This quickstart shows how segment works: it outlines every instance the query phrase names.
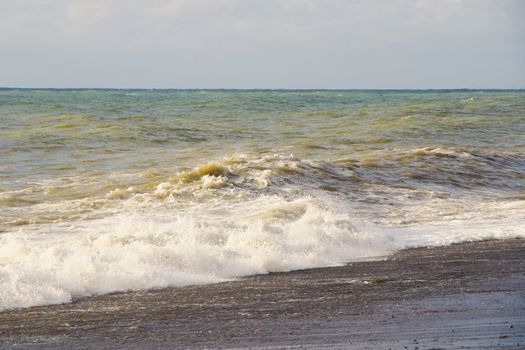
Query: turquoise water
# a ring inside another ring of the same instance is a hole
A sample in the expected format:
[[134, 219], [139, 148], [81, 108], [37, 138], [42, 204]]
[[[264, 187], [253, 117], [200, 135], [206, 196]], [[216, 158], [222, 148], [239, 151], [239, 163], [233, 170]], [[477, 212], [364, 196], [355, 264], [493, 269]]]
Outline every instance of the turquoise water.
[[0, 89], [0, 309], [70, 301], [76, 297], [122, 290], [155, 288], [219, 281], [250, 274], [338, 264], [389, 253], [406, 247], [445, 244], [467, 240], [524, 236], [525, 208], [525, 91], [398, 91], [74, 90]]

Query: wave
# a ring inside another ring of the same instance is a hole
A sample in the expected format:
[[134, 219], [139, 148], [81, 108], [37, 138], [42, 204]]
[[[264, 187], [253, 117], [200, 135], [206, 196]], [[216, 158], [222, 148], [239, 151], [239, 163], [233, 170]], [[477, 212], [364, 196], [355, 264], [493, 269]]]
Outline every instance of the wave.
[[[272, 155], [258, 156], [238, 155], [173, 172], [168, 169], [149, 169], [133, 174], [113, 174], [93, 173], [82, 176], [46, 180], [21, 189], [0, 191], [0, 203], [2, 207], [0, 245], [0, 309], [7, 309], [68, 302], [80, 297], [113, 292], [217, 282], [249, 275], [306, 268], [339, 265], [352, 261], [383, 256], [399, 249], [494, 238], [525, 237], [525, 199], [514, 190], [523, 184], [518, 170], [524, 163], [520, 155], [491, 153], [455, 148], [421, 148], [372, 154], [368, 165], [366, 158], [348, 158], [326, 161], [299, 159], [293, 156]], [[413, 177], [410, 173], [429, 172], [430, 167], [436, 169], [429, 177]], [[478, 178], [465, 176], [461, 171], [474, 171], [483, 169]], [[469, 186], [462, 187], [457, 184], [462, 177]]]
[[67, 302], [76, 297], [116, 291], [143, 289], [222, 281], [238, 276], [344, 263], [347, 259], [386, 253], [374, 237], [354, 229], [347, 215], [335, 213], [323, 208], [323, 204], [312, 198], [300, 198], [289, 202], [275, 196], [263, 196], [254, 200], [216, 208], [208, 205], [176, 213], [166, 209], [122, 215], [70, 225], [63, 224], [43, 226], [32, 232], [13, 232], [0, 236], [0, 308], [25, 307], [34, 305]]
[[80, 222], [73, 225], [64, 223], [39, 226], [38, 230], [12, 232], [0, 235], [0, 309], [4, 309], [70, 302], [76, 298], [113, 292], [217, 282], [248, 275], [307, 268], [339, 265], [364, 258], [379, 257], [399, 249], [410, 247], [447, 244], [468, 240], [525, 236], [525, 217], [509, 226], [508, 221], [451, 221], [403, 227], [393, 227], [374, 225], [354, 215], [350, 209], [338, 201], [308, 197], [286, 200], [277, 196], [262, 196], [255, 199], [216, 207], [207, 203], [176, 212], [167, 208], [115, 215], [102, 219]]
[[525, 158], [520, 154], [473, 151], [461, 148], [445, 147], [427, 147], [414, 149], [371, 152], [362, 157], [337, 159], [330, 161], [311, 160], [274, 154], [262, 156], [235, 155], [192, 168], [182, 168], [175, 172], [168, 168], [150, 168], [138, 173], [127, 174], [92, 172], [83, 175], [29, 182], [14, 189], [1, 189], [0, 194], [0, 206], [4, 207], [0, 218], [0, 233], [19, 226], [92, 219], [145, 207], [168, 203], [179, 208], [190, 206], [205, 200], [212, 200], [217, 203], [248, 199], [263, 195], [275, 195], [290, 199], [306, 195], [328, 195], [353, 202], [383, 205], [390, 205], [394, 202], [397, 211], [403, 211], [407, 204], [440, 198], [447, 199], [464, 196], [470, 200], [485, 201], [491, 198], [502, 198], [525, 191]]

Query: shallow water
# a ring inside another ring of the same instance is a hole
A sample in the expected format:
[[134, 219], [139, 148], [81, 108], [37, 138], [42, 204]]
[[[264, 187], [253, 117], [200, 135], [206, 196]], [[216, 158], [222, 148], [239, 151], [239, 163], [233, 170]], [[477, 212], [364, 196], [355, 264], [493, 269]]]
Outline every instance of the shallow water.
[[107, 292], [214, 282], [257, 273], [342, 264], [349, 261], [382, 255], [407, 247], [447, 244], [460, 241], [525, 236], [525, 91], [331, 91], [33, 90], [5, 89], [0, 91], [0, 309], [71, 301], [72, 298]]

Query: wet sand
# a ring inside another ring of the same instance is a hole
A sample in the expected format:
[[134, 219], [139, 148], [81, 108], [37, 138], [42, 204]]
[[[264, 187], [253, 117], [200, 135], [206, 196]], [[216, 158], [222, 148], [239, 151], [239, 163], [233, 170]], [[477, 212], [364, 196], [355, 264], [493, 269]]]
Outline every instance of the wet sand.
[[289, 348], [412, 349], [525, 349], [525, 239], [460, 244], [444, 247], [405, 250], [380, 261], [360, 262], [341, 267], [315, 269], [250, 277], [226, 283], [142, 292], [119, 293], [82, 299], [69, 304], [0, 312], [0, 349], [105, 348], [122, 349], [197, 348]]

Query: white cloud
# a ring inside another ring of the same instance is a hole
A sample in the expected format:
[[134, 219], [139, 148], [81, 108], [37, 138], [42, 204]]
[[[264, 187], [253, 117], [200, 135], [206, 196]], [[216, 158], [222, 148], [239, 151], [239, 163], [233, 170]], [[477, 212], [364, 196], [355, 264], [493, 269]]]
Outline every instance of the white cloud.
[[101, 1], [73, 1], [68, 3], [66, 13], [67, 20], [73, 22], [85, 24], [93, 24], [102, 20], [110, 16], [110, 11], [108, 6]]
[[[220, 87], [400, 87], [525, 86], [525, 70], [522, 63], [525, 57], [525, 2], [517, 0], [195, 0], [0, 0], [0, 46], [5, 54], [0, 57], [0, 85], [141, 86], [178, 87], [197, 86]], [[59, 79], [61, 69], [70, 66], [67, 79]]]
[[92, 30], [93, 27], [110, 18], [111, 12], [109, 5], [107, 1], [85, 0], [77, 0], [68, 2], [65, 13], [65, 15], [60, 22], [59, 26], [61, 29], [63, 34], [67, 36], [72, 36], [81, 35]]

